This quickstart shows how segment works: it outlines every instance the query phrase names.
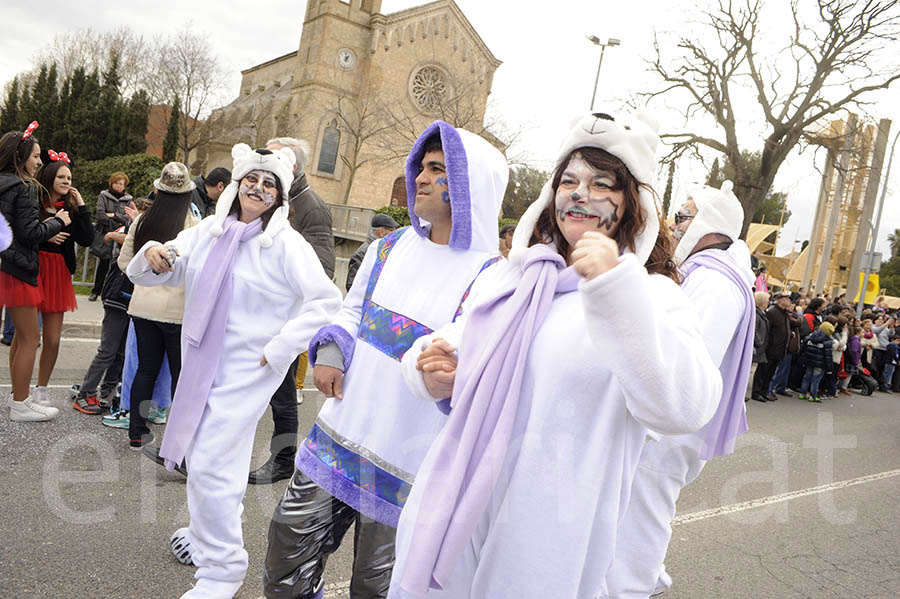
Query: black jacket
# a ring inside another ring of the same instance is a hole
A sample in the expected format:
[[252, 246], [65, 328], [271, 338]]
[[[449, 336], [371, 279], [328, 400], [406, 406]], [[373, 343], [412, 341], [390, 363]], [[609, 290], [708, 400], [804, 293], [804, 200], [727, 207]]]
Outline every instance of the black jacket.
[[358, 270], [363, 260], [368, 249], [374, 238], [371, 238], [363, 243], [351, 257], [349, 260], [346, 287], [347, 291], [350, 290], [355, 279]]
[[52, 237], [63, 230], [64, 222], [56, 217], [41, 223], [40, 219], [36, 189], [30, 184], [23, 183], [14, 172], [1, 172], [0, 177], [0, 210], [8, 222], [13, 232], [13, 241], [9, 248], [0, 253], [0, 270], [9, 274], [33, 286], [37, 286], [39, 267], [38, 248], [40, 243]]
[[334, 242], [331, 213], [326, 204], [311, 189], [304, 174], [300, 174], [293, 181], [289, 194], [293, 212], [291, 224], [314, 249], [324, 270], [329, 278], [334, 277], [335, 263]]
[[72, 222], [62, 230], [70, 235], [62, 245], [54, 244], [47, 241], [40, 243], [39, 251], [62, 254], [70, 273], [75, 274], [76, 264], [75, 243], [84, 247], [90, 247], [94, 238], [94, 231], [91, 221], [91, 214], [87, 206], [79, 206], [75, 214], [70, 214]]
[[[102, 242], [105, 234], [123, 225], [127, 226], [131, 222], [124, 210], [133, 200], [132, 196], [126, 193], [117, 199], [110, 190], [102, 190], [99, 195], [96, 208], [96, 233], [91, 249], [92, 253], [102, 259], [111, 259], [111, 246]], [[106, 216], [111, 213], [115, 216]]]
[[766, 350], [766, 357], [768, 362], [779, 361], [785, 356], [790, 338], [790, 332], [791, 328], [789, 320], [788, 312], [782, 309], [777, 304], [772, 306], [766, 311], [766, 315], [769, 325], [769, 338]]
[[755, 331], [752, 362], [757, 363], [767, 363], [766, 352], [769, 334], [769, 323], [765, 312], [757, 306], [755, 310]]
[[805, 341], [801, 359], [804, 366], [818, 368], [822, 368], [829, 371], [832, 367], [833, 361], [832, 348], [833, 344], [832, 340], [824, 331], [817, 329], [812, 334], [808, 335]]
[[192, 179], [196, 186], [192, 193], [192, 201], [197, 207], [201, 215], [201, 220], [214, 213], [216, 203], [207, 195], [205, 184], [205, 178], [202, 176], [198, 176]]

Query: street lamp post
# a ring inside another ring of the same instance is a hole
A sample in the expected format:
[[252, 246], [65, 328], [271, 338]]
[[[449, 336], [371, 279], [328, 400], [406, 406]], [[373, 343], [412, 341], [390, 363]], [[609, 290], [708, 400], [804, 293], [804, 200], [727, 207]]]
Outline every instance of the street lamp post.
[[883, 184], [881, 197], [878, 211], [874, 227], [870, 221], [867, 223], [871, 229], [872, 239], [871, 246], [869, 250], [869, 256], [867, 261], [862, 285], [859, 292], [859, 301], [857, 305], [857, 319], [861, 318], [864, 304], [866, 291], [870, 274], [873, 266], [876, 242], [887, 191], [894, 152], [897, 141], [900, 136], [900, 132], [898, 132], [893, 141]]
[[590, 106], [590, 110], [593, 111], [598, 84], [600, 71], [606, 46], [619, 46], [622, 42], [616, 38], [609, 38], [605, 44], [595, 35], [591, 35], [586, 38], [594, 44], [602, 47], [595, 80]]

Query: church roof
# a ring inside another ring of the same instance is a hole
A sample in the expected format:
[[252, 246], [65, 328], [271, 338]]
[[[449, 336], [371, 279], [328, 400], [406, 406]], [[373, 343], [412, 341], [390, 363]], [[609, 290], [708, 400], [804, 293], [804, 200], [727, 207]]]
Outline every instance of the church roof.
[[[373, 51], [380, 45], [387, 46], [393, 42], [392, 36], [404, 34], [400, 26], [411, 21], [421, 21], [426, 20], [430, 17], [438, 17], [448, 10], [458, 22], [464, 32], [481, 52], [494, 70], [503, 63], [491, 51], [454, 0], [437, 0], [432, 2], [385, 15], [373, 15], [371, 22], [373, 29], [382, 29], [381, 35], [373, 35], [372, 44]], [[445, 35], [450, 35], [445, 23], [434, 21], [434, 27], [439, 27], [444, 30]]]

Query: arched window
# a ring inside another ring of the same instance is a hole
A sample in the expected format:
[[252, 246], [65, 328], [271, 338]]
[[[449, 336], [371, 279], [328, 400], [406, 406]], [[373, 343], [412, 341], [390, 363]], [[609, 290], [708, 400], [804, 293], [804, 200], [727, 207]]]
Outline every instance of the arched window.
[[400, 177], [396, 178], [393, 184], [390, 204], [393, 206], [408, 207], [405, 176]]
[[336, 119], [333, 119], [324, 131], [321, 145], [318, 164], [317, 171], [334, 175], [337, 161], [340, 140], [340, 132], [338, 128]]

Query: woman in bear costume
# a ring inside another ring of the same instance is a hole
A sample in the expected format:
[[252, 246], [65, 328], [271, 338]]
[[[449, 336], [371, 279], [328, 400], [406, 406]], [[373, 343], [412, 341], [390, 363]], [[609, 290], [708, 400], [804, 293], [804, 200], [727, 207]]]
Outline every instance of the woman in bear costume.
[[149, 241], [128, 265], [127, 274], [137, 285], [185, 285], [186, 311], [193, 317], [182, 326], [183, 367], [160, 452], [170, 470], [186, 460], [189, 473], [187, 487], [190, 526], [176, 531], [171, 540], [177, 559], [197, 566], [197, 583], [182, 598], [230, 598], [240, 588], [249, 560], [242, 541], [241, 502], [246, 490], [254, 435], [259, 420], [289, 367], [318, 329], [329, 323], [341, 306], [341, 294], [325, 274], [311, 246], [288, 225], [287, 191], [292, 181], [293, 153], [289, 150], [253, 150], [244, 143], [233, 147], [233, 180], [219, 198], [214, 215], [165, 244]]
[[645, 116], [595, 113], [578, 120], [565, 139], [554, 176], [516, 227], [509, 262], [489, 270], [475, 283], [462, 320], [418, 341], [402, 360], [407, 383], [424, 399], [452, 398], [450, 418], [425, 458], [398, 526], [395, 563], [389, 598], [430, 597], [513, 599], [556, 597], [595, 599], [608, 597], [604, 580], [613, 556], [617, 529], [645, 437], [652, 431], [668, 434], [696, 431], [711, 418], [721, 391], [720, 375], [703, 347], [694, 310], [677, 284], [668, 233], [662, 232], [651, 184], [655, 178], [657, 134]]

